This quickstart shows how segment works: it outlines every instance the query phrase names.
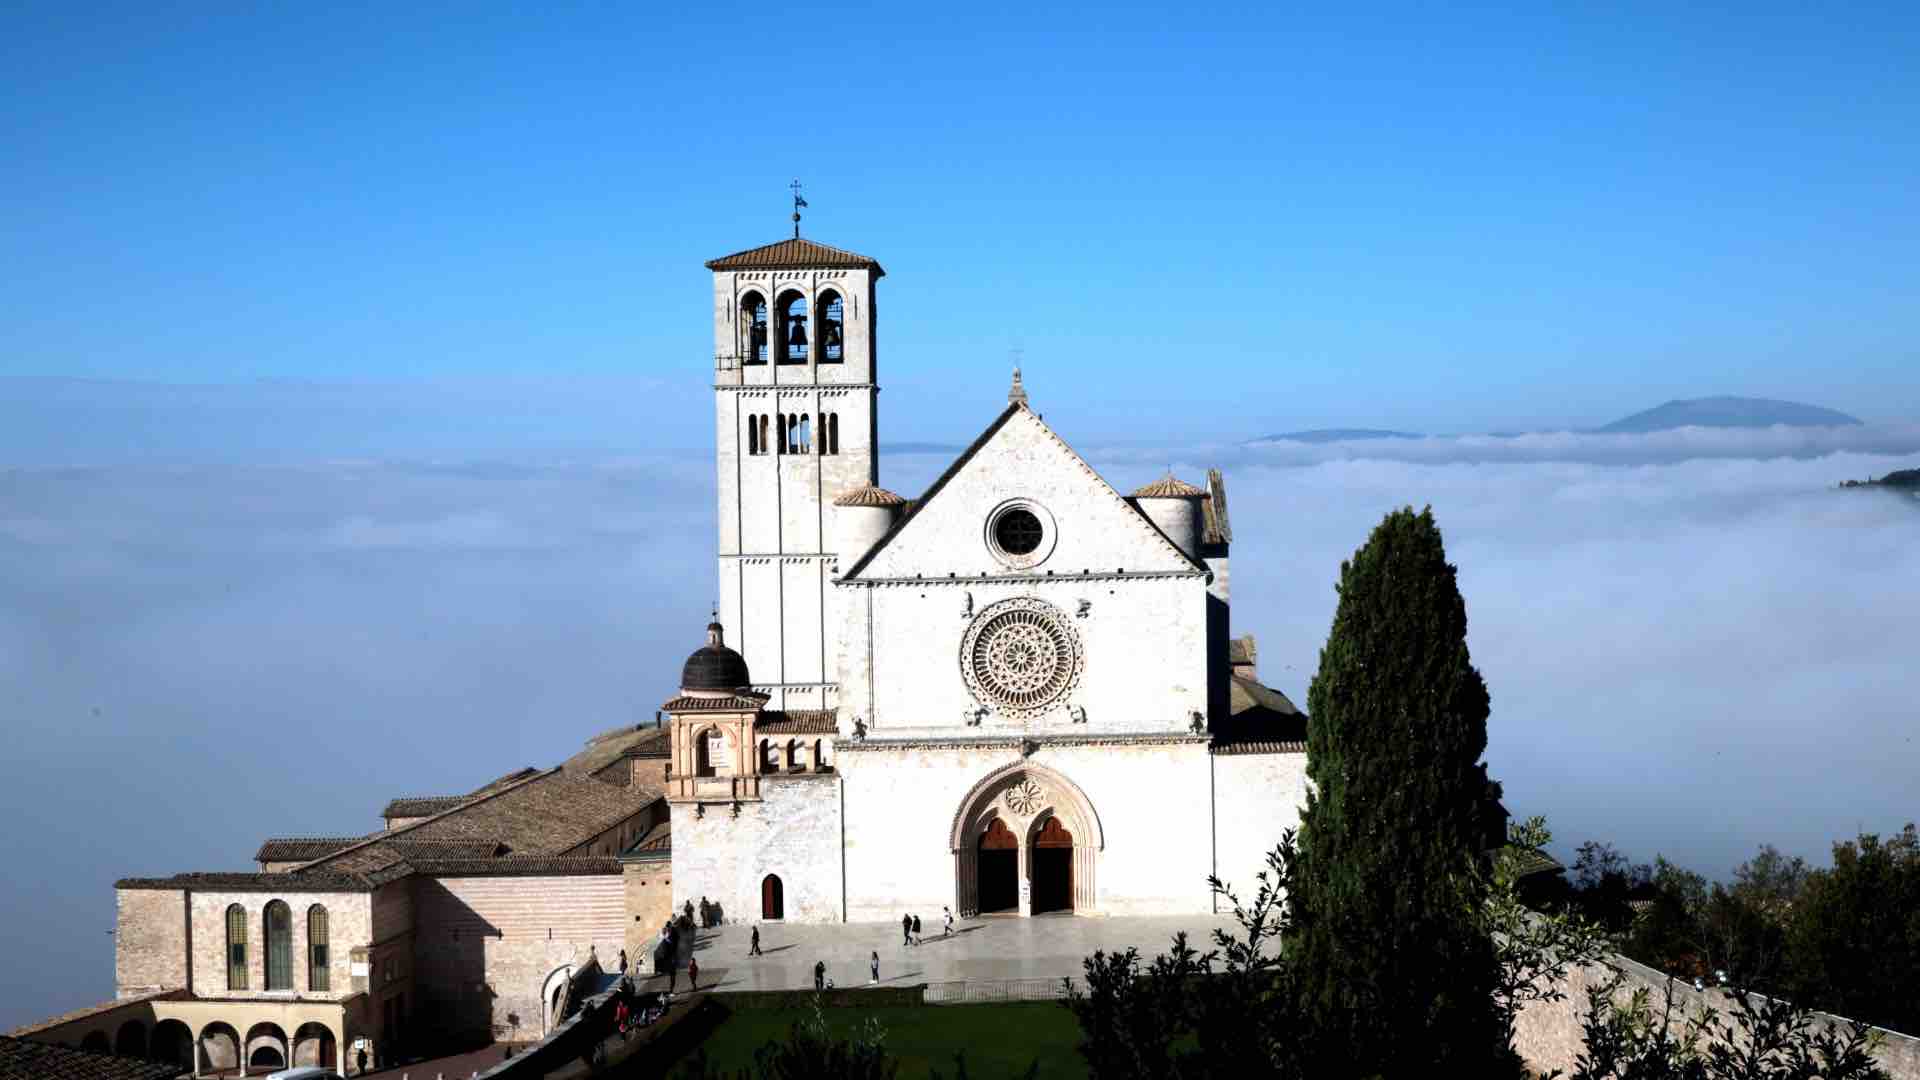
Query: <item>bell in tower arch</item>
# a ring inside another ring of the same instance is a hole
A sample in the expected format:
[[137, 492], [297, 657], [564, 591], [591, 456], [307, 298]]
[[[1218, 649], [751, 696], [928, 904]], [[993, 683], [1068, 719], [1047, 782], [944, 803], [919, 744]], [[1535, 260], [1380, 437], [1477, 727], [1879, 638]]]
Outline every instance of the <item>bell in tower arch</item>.
[[793, 292], [784, 298], [783, 309], [785, 353], [784, 359], [788, 361], [805, 361], [808, 356], [808, 340], [807, 329], [808, 313], [806, 297]]

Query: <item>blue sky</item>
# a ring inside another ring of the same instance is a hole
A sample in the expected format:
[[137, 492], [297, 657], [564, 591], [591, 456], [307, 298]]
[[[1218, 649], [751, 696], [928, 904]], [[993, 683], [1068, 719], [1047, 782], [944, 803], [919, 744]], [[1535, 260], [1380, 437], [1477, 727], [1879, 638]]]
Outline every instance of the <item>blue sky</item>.
[[[1728, 393], [1806, 400], [1886, 423], [1920, 416], [1913, 262], [1920, 238], [1920, 10], [1908, 3], [1833, 9], [1656, 5], [1578, 12], [1407, 4], [1339, 15], [1271, 7], [838, 7], [789, 16], [720, 6], [161, 8], [12, 5], [0, 36], [0, 139], [0, 256], [14, 271], [0, 299], [0, 374], [222, 384], [267, 379], [569, 386], [697, 373], [710, 357], [703, 259], [784, 235], [790, 179], [808, 185], [807, 234], [883, 260], [883, 375], [892, 419], [927, 439], [965, 440], [1003, 386], [1009, 348], [1021, 347], [1036, 385], [1095, 392], [1085, 434], [1102, 439], [1235, 438], [1315, 426], [1380, 426], [1444, 432], [1599, 424], [1669, 398]], [[634, 395], [635, 446], [703, 444], [708, 420], [678, 411], [641, 434], [649, 403]], [[524, 424], [529, 440], [566, 430], [563, 409]], [[979, 380], [981, 409], [952, 407], [955, 380]]]

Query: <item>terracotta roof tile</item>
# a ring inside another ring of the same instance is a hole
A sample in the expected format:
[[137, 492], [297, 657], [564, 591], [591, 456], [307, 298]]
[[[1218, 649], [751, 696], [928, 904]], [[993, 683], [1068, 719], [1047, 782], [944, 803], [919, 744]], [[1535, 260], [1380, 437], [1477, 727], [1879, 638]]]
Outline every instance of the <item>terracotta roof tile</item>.
[[876, 507], [887, 508], [906, 506], [906, 500], [900, 496], [883, 488], [871, 485], [862, 485], [843, 492], [833, 499], [833, 505], [844, 507]]
[[114, 1010], [155, 1000], [190, 1000], [194, 996], [186, 989], [163, 989], [103, 1002], [70, 1011], [13, 1029], [4, 1035], [15, 1037], [21, 1037]]
[[[289, 889], [289, 873], [207, 872], [189, 872], [162, 878], [124, 878], [115, 882], [116, 889], [194, 889], [248, 892], [253, 891], [285, 891]], [[299, 887], [301, 891], [357, 892], [369, 891], [385, 881], [359, 873], [301, 871]]]
[[9, 1080], [145, 1080], [164, 1080], [184, 1075], [188, 1071], [183, 1066], [158, 1063], [134, 1058], [74, 1049], [0, 1035], [0, 1077]]
[[307, 862], [341, 850], [364, 840], [364, 836], [317, 838], [270, 838], [264, 841], [254, 857], [256, 862]]
[[671, 824], [669, 820], [655, 826], [637, 840], [622, 855], [627, 856], [649, 855], [654, 856], [671, 853]]
[[445, 796], [424, 796], [402, 797], [392, 800], [382, 812], [382, 818], [400, 818], [427, 817], [456, 807], [469, 800], [472, 796], [460, 795]]
[[662, 709], [672, 713], [683, 713], [707, 711], [756, 711], [763, 707], [770, 696], [747, 691], [721, 697], [697, 697], [685, 695], [675, 697], [663, 704]]
[[425, 876], [444, 877], [501, 876], [566, 876], [616, 874], [620, 872], [620, 865], [616, 857], [510, 857], [490, 859], [443, 859], [418, 861], [414, 866], [415, 872]]
[[762, 734], [812, 735], [837, 735], [837, 710], [790, 710], [765, 713], [766, 718], [755, 722], [755, 732]]
[[1170, 473], [1137, 489], [1132, 494], [1132, 498], [1206, 498], [1208, 493], [1201, 489], [1178, 479]]
[[885, 275], [879, 263], [872, 258], [801, 238], [790, 238], [774, 243], [737, 252], [708, 261], [705, 266], [712, 271], [775, 269], [847, 268], [873, 270], [876, 278]]

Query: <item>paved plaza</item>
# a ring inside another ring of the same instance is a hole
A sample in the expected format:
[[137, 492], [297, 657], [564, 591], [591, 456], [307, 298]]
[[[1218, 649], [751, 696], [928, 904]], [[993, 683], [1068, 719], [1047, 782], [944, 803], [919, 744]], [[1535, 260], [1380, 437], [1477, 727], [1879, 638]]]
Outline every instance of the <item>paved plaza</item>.
[[[1146, 959], [1168, 950], [1173, 934], [1184, 929], [1197, 952], [1210, 950], [1212, 929], [1239, 929], [1227, 916], [987, 918], [957, 921], [953, 937], [942, 937], [940, 918], [921, 914], [923, 945], [903, 946], [900, 923], [800, 924], [760, 923], [762, 956], [748, 957], [751, 925], [736, 924], [698, 932], [694, 953], [700, 964], [700, 988], [728, 991], [812, 988], [814, 963], [825, 961], [828, 977], [841, 989], [868, 985], [870, 954], [879, 953], [881, 986], [963, 981], [978, 982], [1081, 977], [1084, 958], [1101, 949], [1113, 954], [1135, 946]], [[665, 987], [665, 976], [656, 976], [645, 981], [645, 988]], [[687, 987], [684, 970], [677, 979], [680, 990]]]

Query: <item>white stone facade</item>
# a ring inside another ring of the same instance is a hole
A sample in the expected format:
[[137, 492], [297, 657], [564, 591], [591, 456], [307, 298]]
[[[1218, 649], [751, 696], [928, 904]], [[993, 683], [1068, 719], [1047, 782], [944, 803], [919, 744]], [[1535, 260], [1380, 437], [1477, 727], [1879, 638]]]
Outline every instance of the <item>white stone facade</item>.
[[[674, 789], [672, 882], [675, 902], [718, 900], [730, 921], [757, 921], [768, 913], [767, 875], [781, 879], [780, 917], [795, 921], [897, 919], [901, 913], [1061, 910], [1109, 915], [1210, 913], [1217, 907], [1206, 878], [1219, 873], [1251, 893], [1254, 872], [1305, 801], [1304, 757], [1296, 743], [1222, 744], [1229, 708], [1227, 541], [1220, 479], [1209, 494], [1171, 480], [1132, 499], [1113, 489], [1030, 408], [1016, 381], [1006, 409], [940, 481], [902, 513], [888, 492], [850, 492], [879, 482], [874, 262], [794, 240], [715, 261], [714, 270], [721, 613], [766, 711], [741, 713], [736, 726], [827, 708], [838, 728], [833, 769], [800, 777], [729, 779], [698, 773]], [[784, 297], [803, 297], [813, 313], [828, 289], [842, 297], [842, 357], [824, 364], [816, 336], [805, 362], [781, 363]], [[692, 732], [703, 704], [691, 700], [675, 723]], [[752, 329], [756, 298], [769, 300], [764, 332]], [[809, 251], [829, 253], [818, 268], [789, 259]], [[810, 418], [804, 439], [791, 434], [796, 418]], [[770, 768], [756, 753], [750, 771]]]

